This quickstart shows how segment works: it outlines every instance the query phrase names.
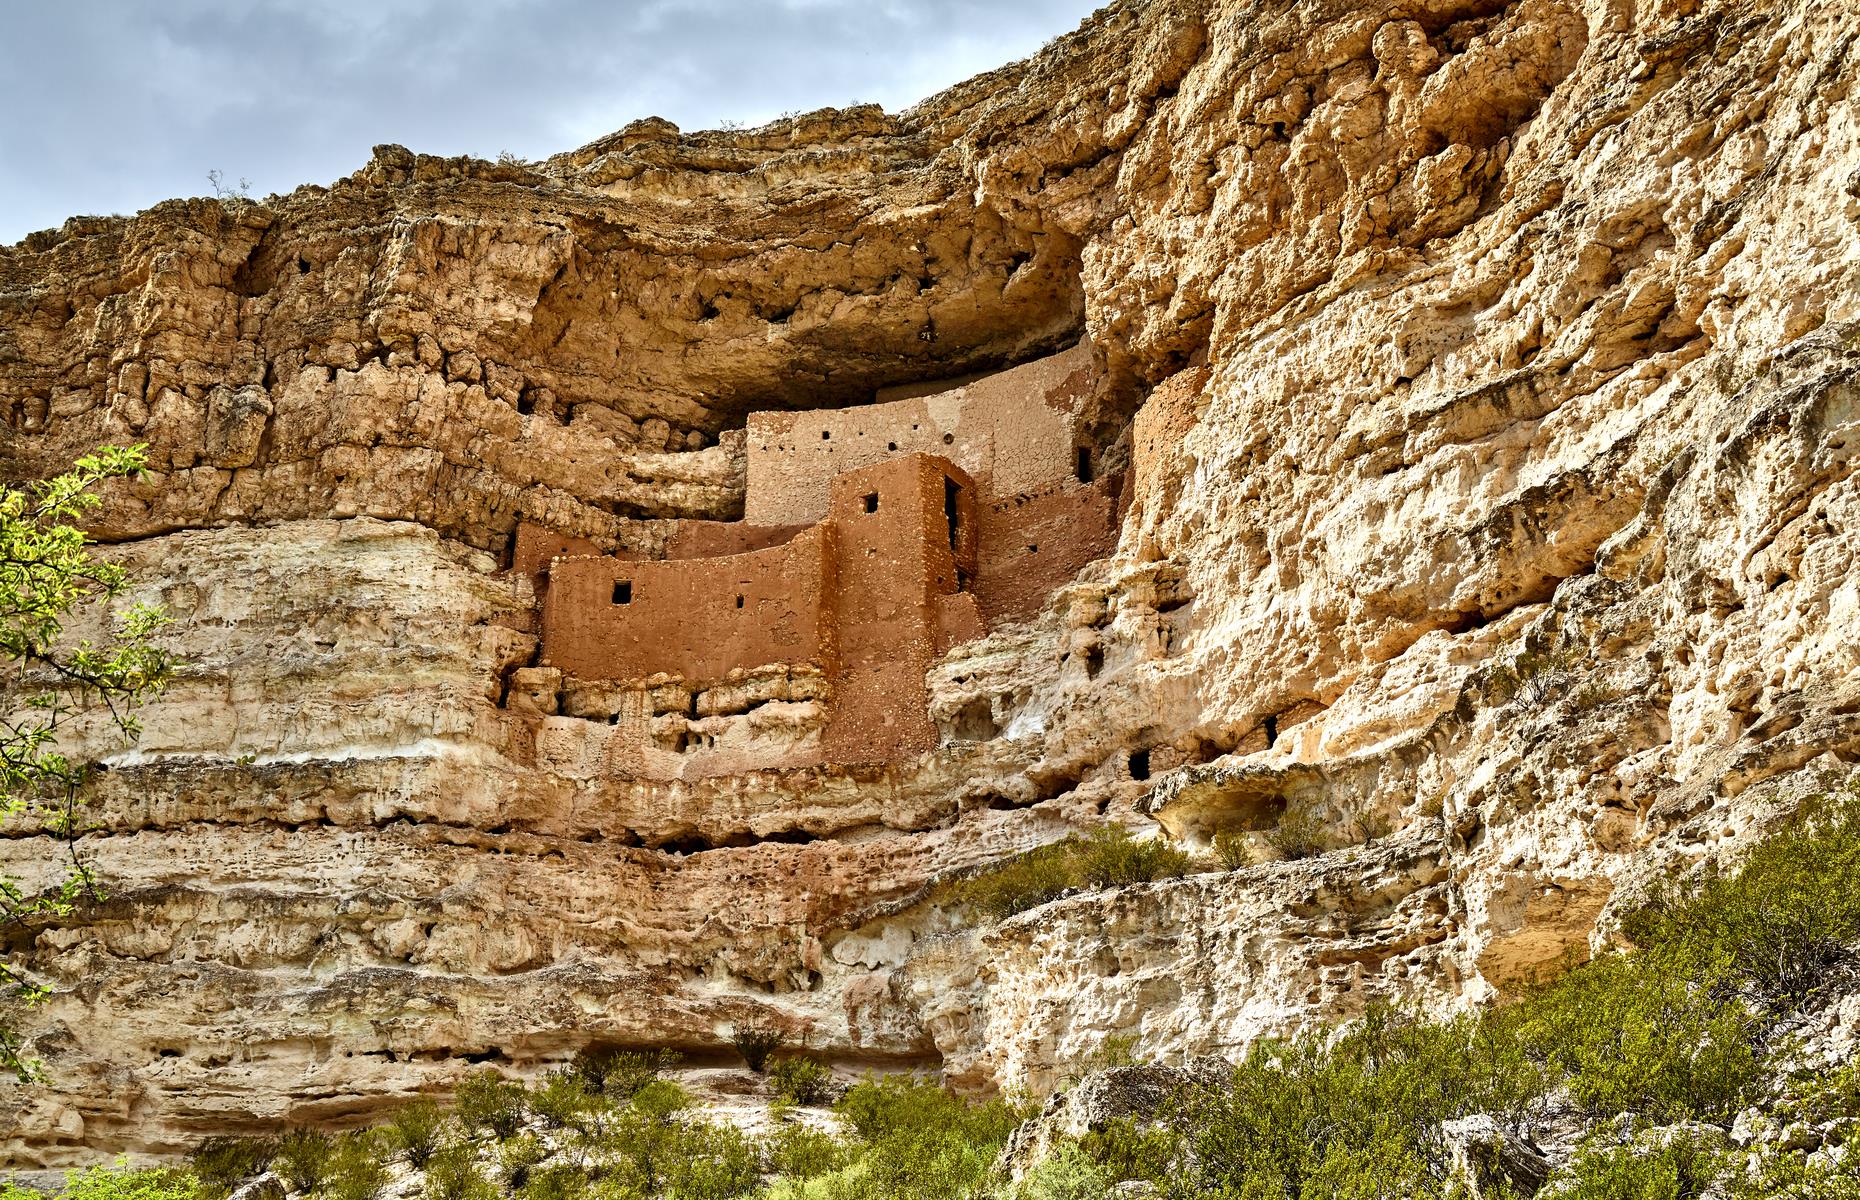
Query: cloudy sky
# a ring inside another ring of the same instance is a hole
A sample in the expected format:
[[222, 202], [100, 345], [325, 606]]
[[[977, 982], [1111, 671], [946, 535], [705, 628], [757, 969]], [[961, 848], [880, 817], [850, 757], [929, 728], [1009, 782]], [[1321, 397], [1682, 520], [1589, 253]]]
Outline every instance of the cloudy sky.
[[0, 125], [0, 245], [78, 214], [132, 212], [168, 197], [209, 193], [208, 171], [250, 181], [255, 196], [333, 180], [360, 167], [375, 143], [398, 142], [423, 153], [539, 156], [574, 147], [642, 116], [661, 115], [688, 129], [759, 123], [782, 112], [868, 100], [896, 111], [954, 82], [1022, 57], [1090, 15], [1098, 0], [0, 0], [0, 95], [8, 115]]

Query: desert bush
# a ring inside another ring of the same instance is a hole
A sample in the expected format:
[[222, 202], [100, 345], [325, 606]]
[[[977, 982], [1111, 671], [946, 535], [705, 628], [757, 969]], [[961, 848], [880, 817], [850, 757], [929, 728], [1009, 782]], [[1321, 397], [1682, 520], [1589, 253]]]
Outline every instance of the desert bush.
[[423, 1170], [441, 1144], [446, 1118], [437, 1103], [429, 1098], [421, 1098], [399, 1107], [390, 1118], [384, 1131], [388, 1146], [403, 1155], [412, 1167]]
[[388, 1183], [388, 1172], [384, 1162], [380, 1135], [374, 1131], [357, 1131], [342, 1135], [336, 1141], [324, 1192], [334, 1200], [376, 1200]]
[[1112, 824], [1096, 831], [1081, 844], [1079, 851], [1079, 874], [1086, 885], [1095, 888], [1125, 886], [1185, 875], [1189, 868], [1188, 856], [1159, 837], [1136, 840], [1124, 826]]
[[1180, 1160], [1194, 1163], [1193, 1187], [1215, 1195], [1356, 1196], [1434, 1196], [1441, 1166], [1432, 1133], [1440, 1121], [1474, 1112], [1514, 1113], [1543, 1086], [1520, 1051], [1471, 1018], [1439, 1025], [1415, 1021], [1390, 1009], [1375, 1009], [1333, 1042], [1322, 1033], [1257, 1047], [1237, 1067], [1228, 1086], [1188, 1092], [1173, 1123], [1193, 1152], [1177, 1156], [1166, 1143], [1170, 1130], [1149, 1132], [1149, 1142], [1110, 1142], [1126, 1156], [1120, 1163], [1097, 1146], [1099, 1158], [1129, 1177], [1145, 1177]]
[[771, 1064], [768, 1072], [771, 1086], [777, 1096], [796, 1105], [815, 1105], [826, 1099], [831, 1089], [831, 1073], [825, 1065], [810, 1056], [797, 1055], [780, 1058]]
[[998, 921], [1049, 902], [1081, 888], [1122, 886], [1184, 875], [1190, 868], [1189, 856], [1159, 838], [1137, 840], [1122, 825], [1106, 825], [1085, 838], [1074, 836], [1024, 853], [958, 883], [951, 892], [953, 899], [976, 910], [987, 919]]
[[691, 1101], [677, 1085], [660, 1080], [643, 1087], [628, 1106], [600, 1125], [589, 1140], [595, 1174], [604, 1193], [627, 1197], [676, 1196], [683, 1200], [719, 1200], [746, 1194], [760, 1183], [760, 1155], [740, 1132], [678, 1117]]
[[1670, 887], [1624, 921], [1624, 931], [1634, 943], [1709, 981], [1716, 990], [1741, 992], [1765, 1008], [1797, 1005], [1815, 994], [1838, 967], [1850, 961], [1860, 934], [1860, 793], [1853, 790], [1806, 806], [1798, 822], [1756, 845], [1733, 874], [1709, 876], [1688, 888]]
[[643, 1088], [677, 1065], [680, 1055], [670, 1050], [632, 1051], [607, 1047], [587, 1049], [577, 1054], [570, 1064], [570, 1070], [579, 1077], [590, 1092], [625, 1103]]
[[846, 1149], [839, 1139], [799, 1122], [782, 1124], [771, 1137], [766, 1147], [768, 1169], [773, 1174], [790, 1181], [806, 1181], [842, 1169], [847, 1163]]
[[189, 1165], [201, 1185], [203, 1194], [210, 1197], [228, 1194], [239, 1185], [265, 1171], [277, 1153], [276, 1143], [272, 1139], [244, 1137], [211, 1137], [202, 1142], [189, 1154]]
[[436, 1151], [428, 1160], [423, 1195], [425, 1200], [496, 1200], [497, 1192], [479, 1169], [475, 1153], [469, 1145], [455, 1144]]
[[540, 1085], [531, 1090], [528, 1099], [529, 1108], [547, 1128], [558, 1129], [578, 1124], [583, 1116], [601, 1102], [598, 1094], [590, 1091], [583, 1076], [570, 1069], [558, 1069], [548, 1073]]
[[1114, 1180], [1088, 1155], [1075, 1146], [1064, 1146], [1045, 1160], [1039, 1163], [1018, 1183], [1005, 1191], [1003, 1200], [1102, 1200]]
[[1214, 852], [1225, 870], [1234, 871], [1254, 865], [1255, 854], [1251, 839], [1241, 832], [1229, 830], [1216, 833], [1213, 839]]
[[[58, 1194], [58, 1200], [197, 1200], [198, 1181], [191, 1171], [166, 1169], [131, 1169], [126, 1158], [119, 1158], [112, 1166], [66, 1171], [64, 1187]], [[15, 1186], [9, 1180], [5, 1185], [9, 1194], [39, 1200], [39, 1193]]]
[[523, 1189], [529, 1178], [531, 1171], [547, 1157], [547, 1149], [535, 1134], [525, 1134], [503, 1141], [498, 1148], [498, 1159], [499, 1169], [509, 1190], [516, 1191]]
[[1759, 1084], [1751, 1014], [1736, 1000], [1709, 995], [1692, 977], [1656, 957], [1609, 956], [1569, 973], [1522, 1005], [1493, 1016], [1494, 1025], [1510, 1027], [1533, 1057], [1564, 1079], [1572, 1099], [1598, 1116], [1637, 1111], [1661, 1120], [1725, 1119], [1743, 1105]]
[[1004, 1102], [968, 1103], [937, 1086], [900, 1079], [868, 1080], [850, 1089], [835, 1108], [853, 1139], [853, 1166], [820, 1180], [819, 1194], [827, 1200], [851, 1200], [879, 1196], [950, 1200], [967, 1195], [983, 1181], [1008, 1134], [1026, 1114]]
[[1327, 847], [1324, 825], [1308, 809], [1287, 809], [1273, 829], [1266, 834], [1267, 843], [1284, 858], [1290, 860], [1305, 859], [1322, 853]]
[[665, 1168], [665, 1192], [682, 1200], [725, 1200], [746, 1195], [758, 1189], [761, 1183], [761, 1160], [755, 1146], [739, 1131], [731, 1127], [698, 1122], [676, 1126], [676, 1150]]
[[583, 1200], [589, 1193], [587, 1174], [581, 1167], [565, 1163], [559, 1163], [531, 1171], [518, 1194], [525, 1200]]
[[1031, 850], [962, 881], [952, 891], [955, 900], [974, 909], [987, 919], [998, 921], [1057, 899], [1082, 884], [1076, 869], [1076, 840], [1070, 839]]
[[483, 1128], [501, 1140], [511, 1137], [521, 1128], [526, 1106], [526, 1091], [520, 1083], [503, 1079], [495, 1070], [486, 1069], [470, 1076], [458, 1087], [455, 1100], [457, 1117], [469, 1128]]
[[732, 1045], [742, 1057], [750, 1069], [758, 1074], [764, 1072], [770, 1056], [784, 1044], [784, 1038], [780, 1031], [768, 1026], [747, 1024], [737, 1027], [732, 1036]]
[[1711, 1194], [1729, 1166], [1723, 1155], [1692, 1139], [1680, 1137], [1661, 1147], [1618, 1146], [1584, 1151], [1558, 1181], [1558, 1200], [1697, 1200]]
[[314, 1130], [296, 1128], [287, 1132], [279, 1139], [272, 1169], [295, 1191], [309, 1193], [318, 1191], [332, 1173], [335, 1144], [328, 1135]]

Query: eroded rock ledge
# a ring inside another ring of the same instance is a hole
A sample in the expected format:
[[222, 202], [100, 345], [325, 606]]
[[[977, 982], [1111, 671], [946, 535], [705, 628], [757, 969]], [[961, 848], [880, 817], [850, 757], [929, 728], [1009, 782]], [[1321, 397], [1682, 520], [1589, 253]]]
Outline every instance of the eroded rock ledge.
[[[78, 219], [0, 252], [0, 461], [11, 478], [44, 474], [99, 441], [148, 441], [157, 477], [111, 497], [98, 529], [177, 616], [173, 646], [190, 666], [100, 784], [94, 852], [113, 897], [92, 920], [18, 935], [56, 995], [29, 1020], [54, 1084], [5, 1096], [11, 1162], [52, 1165], [284, 1121], [354, 1120], [487, 1061], [530, 1072], [593, 1040], [720, 1050], [734, 1022], [769, 1019], [838, 1061], [937, 1064], [970, 1086], [1044, 1085], [1114, 1034], [1137, 1034], [1153, 1057], [1190, 1061], [1400, 995], [1437, 1012], [1486, 1001], [1600, 935], [1611, 909], [1656, 871], [1733, 851], [1776, 815], [1860, 765], [1860, 490], [1860, 21], [1845, 0], [1438, 0], [1123, 0], [1042, 53], [900, 113], [823, 112], [754, 131], [689, 134], [649, 121], [539, 165], [440, 160], [386, 147], [351, 178], [257, 204], [175, 201], [131, 219]], [[665, 533], [642, 519], [739, 517], [747, 414], [841, 406], [1038, 358], [1083, 338], [1092, 363], [1081, 429], [1131, 491], [1116, 550], [1061, 587], [1035, 615], [952, 649], [926, 676], [938, 746], [909, 761], [660, 781], [545, 769], [510, 683], [537, 655], [529, 580], [508, 567], [519, 521], [646, 554]], [[969, 927], [927, 885], [1107, 817], [1155, 822], [1189, 846], [1307, 821], [1315, 856], [1060, 901], [985, 931]], [[3, 847], [20, 870], [45, 852], [22, 828]]]

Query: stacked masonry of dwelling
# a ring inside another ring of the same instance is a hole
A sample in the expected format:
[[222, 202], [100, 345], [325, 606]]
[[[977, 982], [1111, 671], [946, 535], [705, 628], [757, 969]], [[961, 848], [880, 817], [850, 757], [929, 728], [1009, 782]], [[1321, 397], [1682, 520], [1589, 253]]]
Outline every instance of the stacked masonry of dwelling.
[[[1080, 348], [930, 396], [886, 392], [871, 406], [826, 412], [754, 414], [748, 425], [745, 518], [742, 522], [677, 521], [661, 559], [647, 561], [597, 554], [592, 544], [527, 525], [519, 530], [515, 565], [538, 580], [544, 667], [568, 680], [566, 713], [546, 719], [538, 753], [570, 749], [585, 770], [647, 778], [695, 778], [762, 768], [894, 762], [934, 748], [938, 737], [928, 714], [925, 673], [951, 647], [1037, 612], [1054, 590], [1114, 547], [1119, 519], [1119, 479], [1097, 479], [1075, 428], [1088, 374], [1088, 352]], [[586, 719], [608, 723], [595, 763], [587, 763]]]

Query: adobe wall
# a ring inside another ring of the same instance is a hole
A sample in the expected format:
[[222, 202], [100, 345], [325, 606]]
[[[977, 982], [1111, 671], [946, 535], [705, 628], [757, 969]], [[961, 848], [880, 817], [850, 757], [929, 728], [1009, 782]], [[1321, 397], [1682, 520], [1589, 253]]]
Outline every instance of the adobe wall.
[[[628, 679], [669, 672], [694, 681], [722, 680], [733, 669], [780, 663], [825, 665], [832, 657], [830, 626], [823, 619], [825, 598], [834, 595], [833, 528], [824, 526], [803, 532], [784, 546], [716, 559], [639, 562], [604, 557], [559, 559], [553, 566], [543, 607], [543, 663], [583, 679]], [[616, 602], [616, 585], [628, 586], [626, 602]]]
[[1096, 483], [998, 501], [981, 509], [980, 566], [976, 590], [982, 615], [988, 627], [1036, 616], [1056, 589], [1073, 579], [1084, 566], [1115, 551], [1121, 522], [1120, 479], [1113, 477]]
[[835, 477], [916, 453], [948, 459], [975, 481], [984, 495], [1005, 496], [1043, 489], [1076, 476], [1075, 413], [1089, 381], [1090, 350], [1082, 344], [1072, 350], [990, 376], [941, 394], [843, 410], [752, 414], [748, 423], [746, 522], [759, 526], [809, 523], [827, 516]]
[[667, 542], [664, 555], [667, 560], [708, 558], [747, 553], [783, 545], [808, 528], [808, 524], [762, 526], [739, 522], [680, 520]]
[[604, 553], [603, 547], [593, 540], [559, 534], [528, 521], [518, 522], [512, 558], [512, 571], [530, 576], [540, 595], [551, 561], [558, 557], [598, 556]]
[[[977, 529], [974, 479], [949, 463], [920, 455], [850, 472], [832, 481], [829, 514], [836, 535], [839, 570], [834, 601], [838, 634], [832, 701], [824, 743], [828, 761], [840, 763], [892, 761], [935, 748], [938, 735], [929, 717], [924, 675], [944, 649], [945, 600], [974, 575]], [[947, 513], [953, 484], [956, 519], [953, 533]]]

